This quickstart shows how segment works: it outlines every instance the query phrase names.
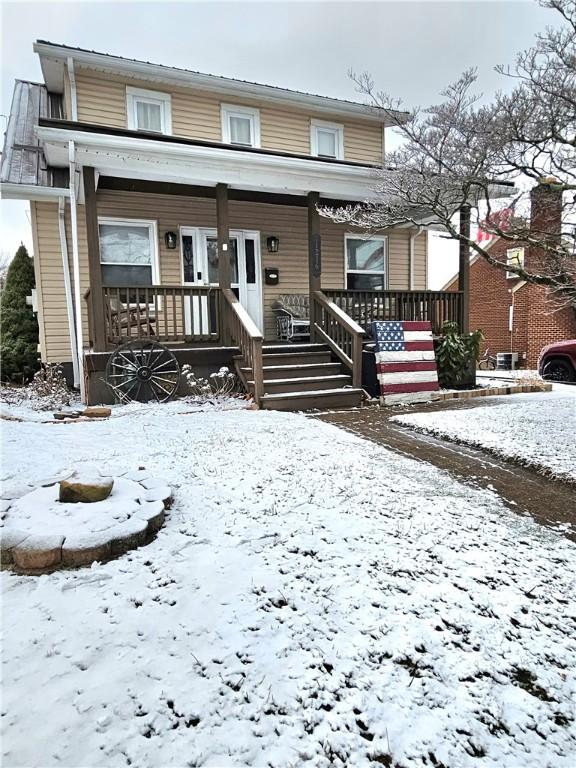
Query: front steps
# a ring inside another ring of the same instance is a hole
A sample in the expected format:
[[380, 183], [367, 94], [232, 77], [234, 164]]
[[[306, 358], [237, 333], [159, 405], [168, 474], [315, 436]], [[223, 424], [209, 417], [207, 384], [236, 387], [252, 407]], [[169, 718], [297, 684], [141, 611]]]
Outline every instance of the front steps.
[[[361, 402], [363, 393], [361, 389], [352, 387], [352, 380], [348, 370], [339, 361], [335, 360], [327, 345], [307, 343], [291, 343], [280, 345], [263, 345], [263, 366], [264, 394], [260, 404], [262, 409], [297, 411], [301, 410], [341, 408], [358, 406]], [[245, 365], [243, 359], [238, 356], [235, 360], [236, 369], [247, 391], [253, 393], [253, 370]]]

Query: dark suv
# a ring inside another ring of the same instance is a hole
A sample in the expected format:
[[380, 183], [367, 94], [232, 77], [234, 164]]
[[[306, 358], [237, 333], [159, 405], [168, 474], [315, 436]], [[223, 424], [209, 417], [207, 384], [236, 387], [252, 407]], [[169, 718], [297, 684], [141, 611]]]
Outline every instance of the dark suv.
[[538, 363], [538, 369], [539, 373], [543, 379], [561, 382], [576, 382], [576, 340], [568, 340], [548, 345], [542, 349]]

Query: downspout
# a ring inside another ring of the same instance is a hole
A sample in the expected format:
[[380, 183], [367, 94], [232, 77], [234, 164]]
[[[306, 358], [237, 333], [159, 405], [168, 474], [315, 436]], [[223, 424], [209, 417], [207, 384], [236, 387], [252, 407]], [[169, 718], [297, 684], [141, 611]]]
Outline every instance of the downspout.
[[65, 198], [60, 196], [58, 205], [59, 227], [59, 231], [62, 261], [66, 302], [68, 325], [70, 338], [73, 372], [73, 382], [75, 388], [79, 388], [79, 373], [78, 352], [76, 338], [76, 331], [74, 313], [74, 305], [72, 292], [65, 225]]
[[78, 233], [77, 210], [75, 145], [73, 141], [69, 141], [68, 148], [69, 148], [70, 200], [72, 244], [75, 313], [76, 317], [76, 335], [77, 355], [79, 367], [79, 381], [81, 400], [86, 403], [83, 346], [82, 317], [82, 300], [80, 282], [79, 248]]
[[77, 98], [77, 94], [74, 65], [73, 57], [67, 57], [67, 69], [70, 86], [71, 121], [78, 121]]
[[415, 249], [415, 240], [424, 230], [423, 226], [419, 226], [417, 230], [410, 235], [409, 242], [409, 290], [414, 290], [414, 285], [415, 281], [414, 277]]

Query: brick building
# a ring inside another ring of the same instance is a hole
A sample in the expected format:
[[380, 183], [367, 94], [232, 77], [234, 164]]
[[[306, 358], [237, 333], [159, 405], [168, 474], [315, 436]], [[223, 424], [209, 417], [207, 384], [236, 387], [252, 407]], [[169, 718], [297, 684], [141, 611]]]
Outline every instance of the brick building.
[[[501, 352], [518, 352], [518, 366], [535, 369], [542, 347], [553, 342], [576, 338], [576, 311], [571, 308], [558, 309], [551, 297], [546, 287], [530, 284], [501, 269], [492, 266], [480, 256], [476, 255], [470, 261], [470, 330], [481, 329], [485, 337], [482, 347], [482, 354], [488, 347], [492, 355]], [[533, 229], [553, 236], [559, 232], [561, 209], [561, 197], [548, 186], [541, 185], [534, 189], [531, 196], [531, 220]], [[524, 247], [511, 247], [510, 242], [496, 237], [487, 247], [492, 255], [500, 261], [509, 263], [520, 259], [528, 267], [534, 269], [544, 256], [536, 249]], [[458, 290], [458, 275], [444, 287], [444, 290]]]

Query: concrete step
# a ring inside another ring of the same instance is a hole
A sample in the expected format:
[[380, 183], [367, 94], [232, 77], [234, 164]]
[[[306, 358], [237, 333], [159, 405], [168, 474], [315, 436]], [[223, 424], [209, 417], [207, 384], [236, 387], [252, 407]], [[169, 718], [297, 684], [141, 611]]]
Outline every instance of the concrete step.
[[268, 394], [264, 395], [261, 401], [261, 408], [271, 410], [297, 411], [319, 409], [328, 409], [354, 407], [360, 405], [362, 398], [362, 389], [351, 388], [342, 388], [319, 390], [310, 390], [288, 393]]
[[[345, 375], [336, 375], [332, 376], [307, 377], [288, 379], [273, 379], [264, 381], [264, 392], [267, 394], [278, 394], [291, 392], [334, 389], [350, 386], [352, 382], [351, 376]], [[254, 381], [247, 381], [249, 392], [253, 392]]]

